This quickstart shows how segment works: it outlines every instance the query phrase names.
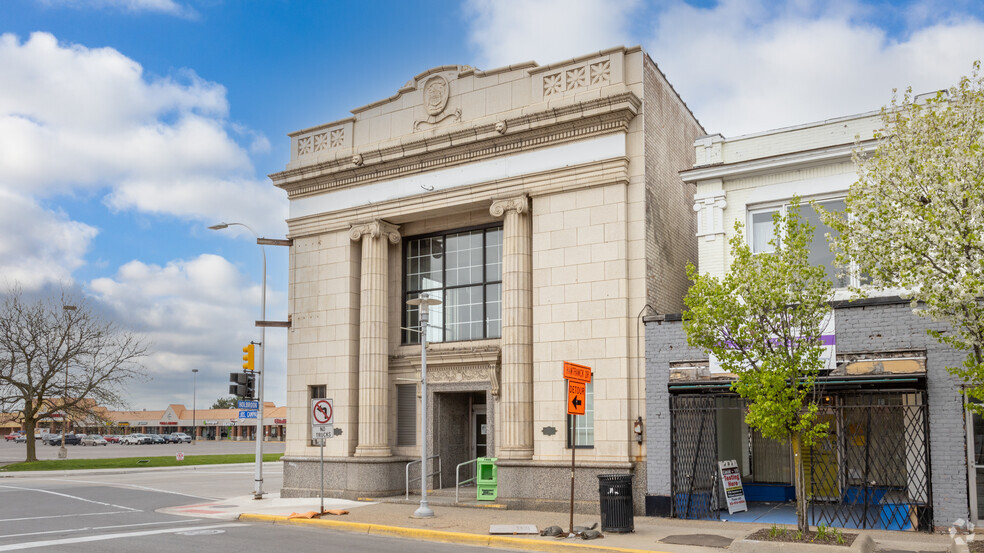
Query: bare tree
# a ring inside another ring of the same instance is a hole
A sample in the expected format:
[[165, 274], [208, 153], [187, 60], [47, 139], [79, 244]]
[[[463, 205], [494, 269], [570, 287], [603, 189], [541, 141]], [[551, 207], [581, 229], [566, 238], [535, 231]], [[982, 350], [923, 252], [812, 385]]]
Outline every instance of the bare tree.
[[75, 420], [94, 415], [93, 408], [99, 405], [114, 406], [124, 405], [124, 385], [132, 379], [144, 375], [140, 359], [146, 355], [148, 349], [139, 339], [96, 314], [84, 300], [69, 297], [63, 292], [59, 298], [50, 297], [34, 301], [27, 300], [20, 290], [15, 290], [0, 300], [0, 406], [20, 411], [27, 440], [26, 462], [36, 460], [35, 432], [38, 421], [60, 414]]

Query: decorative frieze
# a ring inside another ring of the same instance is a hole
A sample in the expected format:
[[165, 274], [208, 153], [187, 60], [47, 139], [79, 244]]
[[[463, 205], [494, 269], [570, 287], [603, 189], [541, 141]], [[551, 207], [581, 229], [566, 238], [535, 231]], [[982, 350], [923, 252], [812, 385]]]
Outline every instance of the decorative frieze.
[[342, 148], [346, 146], [346, 128], [343, 126], [338, 128], [322, 129], [314, 131], [309, 134], [298, 136], [296, 144], [296, 157], [302, 157], [328, 151], [334, 149]]
[[604, 85], [609, 84], [611, 77], [611, 60], [604, 60], [599, 62], [577, 66], [548, 74], [543, 77], [543, 93], [545, 97], [569, 91], [573, 91], [595, 85]]

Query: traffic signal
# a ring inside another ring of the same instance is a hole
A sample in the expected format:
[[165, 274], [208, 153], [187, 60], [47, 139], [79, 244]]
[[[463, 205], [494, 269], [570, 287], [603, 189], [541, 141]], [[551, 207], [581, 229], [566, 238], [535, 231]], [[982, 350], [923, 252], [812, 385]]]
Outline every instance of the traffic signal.
[[255, 385], [256, 377], [253, 373], [239, 372], [230, 373], [229, 394], [245, 399], [255, 399], [256, 395], [255, 390]]
[[243, 347], [242, 352], [243, 350], [244, 354], [242, 358], [244, 362], [242, 366], [243, 369], [249, 371], [254, 371], [255, 355], [255, 347], [252, 343], [247, 346]]
[[247, 383], [250, 375], [242, 372], [234, 372], [230, 374], [230, 378], [229, 393], [237, 397], [246, 397], [247, 391]]
[[247, 378], [246, 387], [246, 399], [254, 399], [257, 397], [255, 388], [256, 376], [255, 374], [246, 374]]

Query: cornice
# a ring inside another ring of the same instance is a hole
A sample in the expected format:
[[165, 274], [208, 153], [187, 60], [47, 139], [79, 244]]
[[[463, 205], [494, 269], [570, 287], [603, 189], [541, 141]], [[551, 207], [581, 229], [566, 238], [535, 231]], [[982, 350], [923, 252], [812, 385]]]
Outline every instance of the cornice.
[[[582, 102], [574, 102], [539, 111], [438, 135], [433, 135], [375, 150], [359, 151], [363, 166], [354, 167], [349, 157], [297, 168], [269, 175], [274, 185], [285, 190], [289, 199], [408, 175], [463, 164], [516, 152], [554, 145], [595, 135], [627, 130], [629, 121], [637, 115], [642, 102], [632, 91], [618, 94]], [[505, 122], [505, 136], [496, 130], [496, 123]]]
[[[835, 162], [850, 160], [856, 145], [851, 143], [807, 151], [802, 151], [743, 161], [700, 167], [679, 172], [681, 179], [685, 182], [696, 182], [708, 180], [745, 177]], [[862, 145], [862, 152], [872, 151], [876, 145], [874, 141], [864, 141]]]

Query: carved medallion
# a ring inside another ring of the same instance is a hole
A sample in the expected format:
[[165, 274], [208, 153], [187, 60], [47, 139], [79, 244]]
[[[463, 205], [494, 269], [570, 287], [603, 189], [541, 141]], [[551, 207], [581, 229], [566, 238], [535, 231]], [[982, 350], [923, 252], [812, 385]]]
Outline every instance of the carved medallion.
[[443, 77], [439, 75], [435, 75], [427, 80], [423, 88], [424, 105], [429, 116], [435, 116], [443, 112], [447, 105], [450, 91], [448, 81]]

